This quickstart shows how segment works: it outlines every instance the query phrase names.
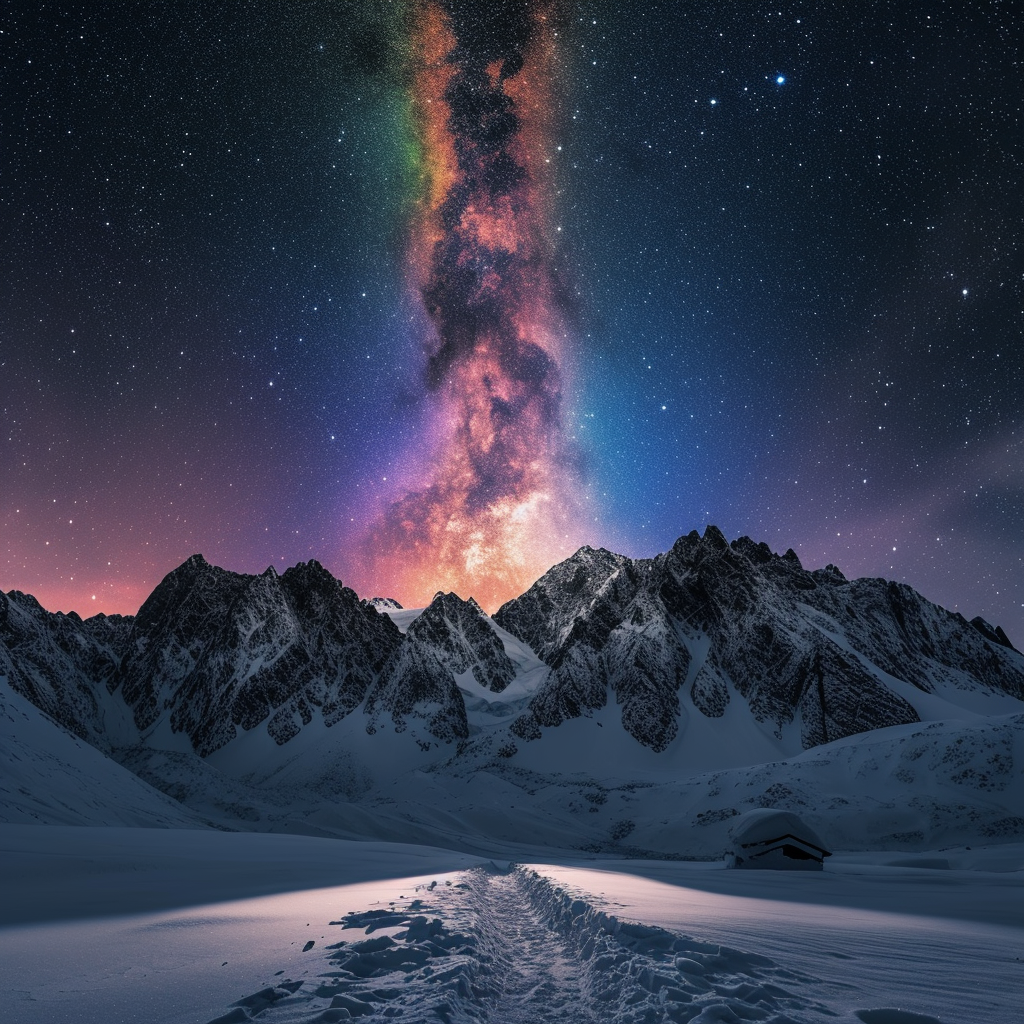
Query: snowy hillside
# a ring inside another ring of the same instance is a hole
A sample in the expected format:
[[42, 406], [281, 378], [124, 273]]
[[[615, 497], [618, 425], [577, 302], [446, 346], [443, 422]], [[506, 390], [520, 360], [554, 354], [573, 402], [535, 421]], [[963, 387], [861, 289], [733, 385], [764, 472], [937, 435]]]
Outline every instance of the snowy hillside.
[[203, 828], [207, 821], [157, 790], [90, 745], [70, 733], [9, 687], [6, 676], [0, 673], [0, 750], [4, 762], [0, 778], [0, 822], [82, 825], [124, 825], [167, 828]]
[[102, 748], [139, 741], [121, 697], [111, 699], [108, 685], [119, 663], [132, 620], [128, 617], [99, 615], [83, 621], [77, 614], [49, 613], [31, 596], [14, 591], [0, 595], [0, 672], [14, 690], [70, 732]]
[[[775, 1024], [1008, 1024], [1019, 1016], [1019, 973], [1024, 951], [1024, 844], [1008, 845], [994, 851], [952, 850], [939, 859], [887, 855], [835, 856], [823, 874], [725, 871], [719, 864], [581, 859], [514, 866], [421, 847], [210, 831], [0, 826], [0, 1001], [9, 1024], [108, 1024], [114, 1020], [161, 1024], [237, 1024], [250, 1020], [302, 1024], [381, 1018], [414, 1024], [429, 1020], [593, 1024], [759, 1021]], [[51, 865], [63, 868], [55, 886]]]

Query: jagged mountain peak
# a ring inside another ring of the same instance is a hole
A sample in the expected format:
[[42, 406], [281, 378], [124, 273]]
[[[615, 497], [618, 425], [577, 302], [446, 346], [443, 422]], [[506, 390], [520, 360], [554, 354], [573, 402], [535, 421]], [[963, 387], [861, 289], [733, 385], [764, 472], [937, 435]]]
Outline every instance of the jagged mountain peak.
[[120, 617], [95, 617], [84, 621], [76, 614], [52, 613], [45, 610], [33, 596], [12, 590], [7, 595], [0, 593], [0, 671], [14, 690], [74, 734], [101, 747], [107, 743], [104, 715], [107, 694], [106, 685], [116, 670], [122, 642], [131, 620]]
[[765, 542], [757, 542], [744, 535], [731, 542], [731, 549], [744, 555], [752, 564], [759, 565], [767, 564], [780, 557], [773, 552]]
[[145, 603], [134, 621], [126, 653], [115, 678], [140, 730], [151, 731], [163, 721], [174, 733], [185, 733], [198, 754], [207, 754], [230, 742], [239, 730], [250, 730], [264, 722], [277, 743], [286, 742], [317, 714], [330, 726], [359, 706], [384, 663], [402, 639], [392, 621], [366, 606], [316, 561], [300, 563], [281, 574], [243, 575], [210, 565], [195, 555], [165, 577]]
[[402, 645], [394, 652], [367, 698], [368, 729], [375, 731], [389, 718], [396, 732], [409, 732], [424, 751], [437, 743], [466, 740], [468, 733], [467, 705], [460, 688], [472, 689], [473, 683], [493, 693], [501, 693], [516, 676], [516, 667], [505, 651], [502, 642], [475, 599], [464, 599], [452, 592], [438, 591], [428, 606], [408, 625]]
[[556, 650], [589, 609], [597, 606], [599, 596], [613, 593], [629, 582], [616, 579], [624, 572], [629, 575], [635, 564], [631, 559], [600, 548], [585, 546], [576, 551], [572, 556], [548, 570], [524, 595], [505, 604], [495, 613], [494, 621], [514, 635], [527, 641], [538, 656], [550, 664]]
[[431, 606], [438, 603], [442, 606], [446, 606], [452, 608], [467, 608], [471, 609], [481, 616], [486, 614], [475, 598], [471, 596], [465, 599], [462, 598], [453, 592], [447, 592], [439, 590], [434, 595], [431, 602]]
[[720, 550], [723, 550], [729, 547], [729, 542], [721, 530], [716, 526], [712, 524], [707, 524], [703, 538], [704, 544]]
[[92, 624], [96, 625], [107, 624], [119, 624], [133, 621], [135, 616], [116, 613], [109, 613], [99, 612], [82, 620], [84, 624]]
[[[514, 807], [554, 807], [555, 791], [565, 794], [566, 842], [582, 842], [580, 809], [618, 843], [620, 825], [637, 823], [635, 849], [677, 854], [680, 827], [702, 838], [748, 807], [823, 805], [873, 821], [876, 836], [911, 835], [890, 822], [954, 817], [987, 837], [1019, 834], [1019, 753], [1024, 692], [1024, 660], [997, 625], [941, 610], [906, 585], [882, 579], [849, 580], [834, 566], [806, 571], [795, 556], [709, 526], [652, 558], [635, 559], [584, 546], [489, 620], [474, 600], [439, 591], [426, 609], [401, 611], [393, 599], [360, 600], [316, 560], [255, 575], [233, 573], [193, 556], [166, 576], [136, 617], [48, 613], [28, 594], [0, 595], [0, 678], [56, 720], [192, 806], [213, 807], [228, 827], [288, 828], [287, 822], [343, 820], [345, 828], [375, 830], [389, 814], [399, 835], [426, 816], [443, 822], [444, 835], [471, 819], [524, 835], [539, 819]], [[940, 799], [920, 801], [934, 775], [946, 779]], [[503, 812], [461, 800], [486, 791]], [[907, 803], [897, 816], [877, 812], [890, 799]], [[251, 809], [280, 782], [282, 787], [257, 815]], [[828, 788], [831, 760], [844, 786]], [[609, 786], [614, 777], [631, 780], [617, 794]], [[899, 724], [874, 738], [855, 734]]]
[[445, 609], [457, 614], [463, 613], [468, 610], [475, 614], [485, 614], [474, 598], [464, 599], [454, 592], [437, 591], [432, 599], [428, 609]]
[[292, 566], [285, 569], [282, 577], [290, 576], [294, 578], [325, 581], [329, 580], [337, 583], [341, 582], [335, 577], [316, 559], [311, 559], [307, 561], [301, 561]]
[[330, 601], [336, 597], [342, 597], [347, 605], [359, 605], [368, 614], [375, 614], [378, 609], [367, 607], [352, 590], [346, 586], [315, 559], [307, 562], [300, 562], [284, 571], [280, 576], [281, 586], [294, 602], [308, 602], [315, 594], [320, 601]]
[[[18, 590], [13, 589], [4, 594], [0, 594], [0, 597], [4, 597], [10, 602], [32, 613], [37, 613], [59, 615], [65, 615], [61, 612], [48, 613], [34, 596]], [[6, 601], [0, 600], [0, 615], [8, 614]]]
[[472, 598], [465, 600], [454, 593], [438, 592], [430, 604], [410, 625], [406, 633], [406, 641], [431, 646], [451, 672], [457, 676], [471, 671], [478, 685], [497, 693], [505, 689], [515, 676], [515, 667], [479, 605]]
[[[316, 559], [253, 576], [231, 572], [194, 555], [168, 574], [135, 617], [50, 615], [30, 596], [13, 592], [0, 602], [0, 655], [16, 690], [96, 743], [105, 728], [102, 704], [111, 692], [124, 701], [147, 743], [173, 745], [181, 735], [203, 757], [258, 727], [284, 745], [315, 720], [330, 727], [362, 707], [372, 728], [387, 717], [428, 744], [466, 738], [467, 702], [489, 708], [522, 739], [534, 738], [561, 723], [605, 708], [640, 745], [662, 752], [712, 722], [726, 725], [744, 714], [785, 753], [884, 725], [912, 723], [936, 706], [955, 708], [991, 696], [1024, 699], [1024, 660], [1000, 628], [939, 609], [905, 585], [879, 579], [848, 580], [834, 565], [808, 572], [791, 552], [781, 555], [746, 536], [729, 541], [712, 525], [682, 537], [664, 554], [638, 560], [588, 545], [553, 567], [526, 592], [489, 619], [474, 600], [440, 590], [426, 609], [401, 614], [405, 636], [387, 613], [400, 610], [393, 599], [361, 600]], [[529, 686], [518, 684], [528, 662]]]
[[780, 556], [745, 536], [729, 544], [720, 530], [708, 525], [702, 538], [693, 530], [656, 559], [597, 558], [584, 549], [549, 571], [524, 595], [500, 608], [494, 620], [528, 644], [553, 670], [513, 729], [524, 738], [536, 738], [542, 729], [603, 707], [611, 696], [623, 709], [623, 724], [636, 739], [658, 751], [675, 738], [690, 706], [708, 717], [720, 716], [736, 694], [746, 702], [757, 720], [778, 736], [795, 722], [806, 747], [869, 729], [918, 721], [916, 693], [936, 695], [952, 688], [985, 690], [1024, 699], [1024, 660], [1000, 642], [999, 633], [940, 609], [903, 584], [880, 580], [848, 581], [835, 566], [813, 572], [803, 569], [792, 548]]
[[1017, 650], [1013, 645], [1004, 631], [1001, 626], [993, 626], [980, 616], [977, 616], [970, 620], [970, 625], [980, 632], [984, 637], [992, 642], [1015, 651]]

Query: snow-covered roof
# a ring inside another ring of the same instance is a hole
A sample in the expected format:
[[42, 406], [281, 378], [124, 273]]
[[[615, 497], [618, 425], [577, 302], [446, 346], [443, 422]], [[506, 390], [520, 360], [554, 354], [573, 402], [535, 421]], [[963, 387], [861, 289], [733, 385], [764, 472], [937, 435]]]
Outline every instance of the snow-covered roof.
[[827, 848], [818, 834], [793, 812], [770, 808], [758, 808], [740, 815], [730, 830], [731, 839], [739, 847], [748, 847], [754, 845], [771, 844], [786, 838], [796, 840], [807, 846], [813, 847], [828, 856]]

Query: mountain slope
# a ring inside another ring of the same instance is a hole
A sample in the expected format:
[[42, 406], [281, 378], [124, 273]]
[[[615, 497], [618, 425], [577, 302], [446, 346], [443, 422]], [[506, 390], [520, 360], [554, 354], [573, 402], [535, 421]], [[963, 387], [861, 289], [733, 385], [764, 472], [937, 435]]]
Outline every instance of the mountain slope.
[[546, 573], [527, 593], [500, 608], [494, 621], [537, 651], [552, 666], [552, 674], [512, 729], [522, 740], [538, 739], [543, 729], [603, 708], [610, 695], [621, 709], [622, 726], [639, 742], [657, 751], [666, 749], [681, 729], [681, 690], [692, 707], [707, 718], [719, 717], [736, 696], [747, 702], [755, 718], [780, 737], [795, 724], [804, 748], [874, 729], [920, 720], [915, 692], [957, 704], [967, 694], [1006, 712], [1012, 708], [999, 698], [1024, 699], [1024, 660], [996, 630], [979, 620], [971, 623], [928, 602], [909, 587], [880, 580], [847, 581], [835, 566], [812, 572], [803, 569], [792, 550], [781, 557], [744, 537], [730, 544], [714, 526], [702, 536], [691, 533], [657, 558], [636, 560], [586, 548]]
[[114, 825], [169, 828], [207, 827], [205, 816], [194, 814], [58, 724], [9, 686], [7, 676], [0, 672], [0, 749], [3, 755], [3, 770], [0, 774], [0, 822], [78, 825]]
[[119, 702], [110, 698], [107, 686], [116, 671], [132, 622], [130, 617], [99, 615], [83, 621], [76, 613], [51, 613], [42, 608], [34, 597], [13, 590], [8, 594], [0, 593], [0, 671], [13, 690], [73, 734], [107, 750], [112, 743], [132, 742], [132, 730]]
[[164, 723], [174, 733], [185, 733], [196, 753], [206, 756], [232, 740], [239, 730], [251, 730], [262, 723], [279, 745], [287, 742], [317, 715], [330, 726], [358, 707], [389, 656], [401, 643], [401, 634], [388, 618], [365, 604], [315, 561], [300, 564], [280, 576], [271, 568], [259, 576], [245, 576], [211, 566], [197, 554], [167, 576], [141, 608], [132, 625], [125, 655], [113, 678], [142, 732]]

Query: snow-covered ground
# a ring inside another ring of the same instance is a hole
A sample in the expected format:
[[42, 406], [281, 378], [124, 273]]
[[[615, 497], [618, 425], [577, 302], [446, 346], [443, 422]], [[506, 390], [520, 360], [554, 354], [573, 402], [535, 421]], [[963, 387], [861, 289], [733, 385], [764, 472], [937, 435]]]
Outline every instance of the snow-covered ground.
[[591, 1022], [664, 1021], [833, 1021], [850, 1024], [1016, 1023], [1024, 984], [1024, 844], [931, 853], [836, 855], [823, 873], [722, 870], [720, 864], [560, 859], [556, 862], [521, 866], [423, 847], [198, 830], [1, 825], [0, 835], [0, 1018], [7, 1024], [154, 1024], [341, 1021], [371, 1015], [398, 1021]]
[[[468, 736], [463, 744], [436, 742], [389, 722], [368, 731], [365, 715], [353, 713], [330, 727], [316, 717], [283, 746], [263, 728], [251, 729], [204, 760], [165, 721], [144, 747], [112, 730], [113, 760], [68, 732], [0, 680], [0, 1020], [5, 1024], [241, 1024], [308, 1024], [366, 1017], [403, 1021], [601, 1024], [666, 1021], [873, 1024], [1019, 1024], [1024, 984], [1024, 718], [1017, 700], [937, 685], [930, 695], [901, 685], [922, 719], [803, 750], [796, 726], [775, 730], [734, 699], [717, 719], [698, 712], [682, 686], [680, 732], [659, 755], [626, 733], [615, 701], [520, 743], [508, 729], [550, 673], [527, 645], [497, 630], [516, 677], [497, 693], [467, 669], [454, 675], [465, 705]], [[798, 813], [838, 853], [821, 873], [723, 870], [730, 829], [742, 813], [769, 806]], [[404, 631], [420, 610], [386, 610]]]

